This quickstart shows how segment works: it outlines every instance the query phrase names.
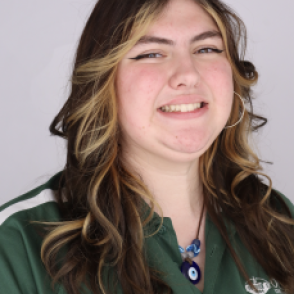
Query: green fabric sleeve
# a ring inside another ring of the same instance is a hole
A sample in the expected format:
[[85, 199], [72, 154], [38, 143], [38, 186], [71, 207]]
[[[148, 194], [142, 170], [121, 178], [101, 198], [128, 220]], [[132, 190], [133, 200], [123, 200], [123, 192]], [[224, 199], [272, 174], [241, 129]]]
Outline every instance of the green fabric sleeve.
[[52, 294], [63, 293], [57, 285], [54, 291], [51, 287], [51, 280], [41, 260], [41, 250], [44, 234], [43, 226], [32, 222], [35, 221], [56, 221], [60, 220], [59, 210], [54, 198], [53, 184], [54, 177], [45, 184], [7, 203], [0, 208], [0, 294]]
[[22, 225], [16, 218], [10, 218], [5, 224], [0, 227], [0, 275], [1, 279], [0, 288], [0, 293], [26, 294], [43, 293], [59, 293], [57, 292], [53, 292], [50, 288], [50, 280], [42, 263], [40, 257], [40, 251], [41, 237], [36, 232], [32, 225], [26, 222]]

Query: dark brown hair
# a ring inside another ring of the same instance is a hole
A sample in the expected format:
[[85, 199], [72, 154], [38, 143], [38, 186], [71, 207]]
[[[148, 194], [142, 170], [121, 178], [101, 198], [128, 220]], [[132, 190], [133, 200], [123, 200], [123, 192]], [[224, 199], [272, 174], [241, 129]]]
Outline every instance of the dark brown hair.
[[[57, 197], [63, 218], [61, 222], [51, 224], [51, 230], [44, 240], [42, 248], [42, 259], [53, 280], [53, 284], [58, 281], [63, 284], [68, 293], [81, 293], [83, 284], [90, 288], [93, 293], [113, 293], [116, 284], [120, 282], [123, 293], [171, 293], [171, 288], [161, 280], [161, 273], [148, 266], [144, 253], [144, 228], [152, 216], [155, 202], [150, 192], [141, 180], [126, 168], [120, 158], [119, 134], [115, 85], [115, 78], [118, 63], [146, 31], [150, 25], [167, 5], [168, 0], [99, 0], [95, 6], [82, 34], [78, 48], [73, 72], [71, 93], [67, 101], [50, 126], [51, 133], [65, 138], [68, 142], [67, 162], [62, 175], [62, 182]], [[266, 119], [253, 114], [250, 88], [257, 80], [258, 75], [253, 64], [243, 59], [246, 42], [246, 32], [242, 21], [222, 2], [215, 0], [194, 0], [214, 19], [222, 34], [229, 61], [232, 67], [236, 92], [242, 95], [247, 103], [248, 108], [241, 123], [234, 128], [224, 130], [200, 159], [200, 174], [204, 185], [205, 203], [208, 213], [219, 229], [231, 252], [240, 270], [246, 278], [246, 273], [233, 247], [230, 243], [222, 215], [233, 221], [243, 242], [271, 278], [275, 278], [291, 294], [294, 290], [294, 259], [293, 248], [294, 241], [292, 223], [290, 213], [282, 198], [259, 178], [262, 174], [259, 160], [248, 145], [248, 134], [266, 124]], [[228, 125], [239, 119], [241, 104], [235, 99]], [[151, 201], [151, 210], [149, 216], [144, 216], [142, 205], [143, 196]]]

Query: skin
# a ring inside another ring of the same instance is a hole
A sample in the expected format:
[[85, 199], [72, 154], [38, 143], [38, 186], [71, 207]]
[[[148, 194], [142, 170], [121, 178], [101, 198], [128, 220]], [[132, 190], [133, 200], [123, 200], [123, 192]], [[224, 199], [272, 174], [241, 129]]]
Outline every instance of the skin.
[[[189, 39], [206, 31], [218, 31], [217, 26], [208, 14], [197, 4], [192, 0], [171, 0], [161, 15], [152, 25], [146, 35], [160, 37], [172, 40], [174, 45], [151, 43], [142, 44], [134, 46], [119, 63], [116, 82], [116, 87], [118, 103], [118, 115], [122, 136], [122, 156], [128, 166], [140, 175], [162, 209], [164, 217], [170, 217], [177, 235], [178, 243], [185, 248], [196, 237], [203, 200], [202, 191], [202, 184], [199, 177], [199, 158], [211, 145], [225, 126], [231, 111], [234, 89], [233, 84], [232, 71], [225, 52], [217, 53], [203, 48], [210, 48], [224, 50], [224, 45], [221, 37], [212, 37], [192, 43]], [[187, 99], [200, 99], [207, 102], [206, 109], [199, 117], [180, 119], [163, 115], [159, 108], [164, 105], [168, 105], [174, 98]], [[201, 252], [195, 259], [204, 273], [205, 256], [204, 217], [200, 228]], [[133, 59], [139, 55], [154, 53], [145, 58], [137, 60]], [[202, 292], [204, 287], [204, 277], [197, 286]]]

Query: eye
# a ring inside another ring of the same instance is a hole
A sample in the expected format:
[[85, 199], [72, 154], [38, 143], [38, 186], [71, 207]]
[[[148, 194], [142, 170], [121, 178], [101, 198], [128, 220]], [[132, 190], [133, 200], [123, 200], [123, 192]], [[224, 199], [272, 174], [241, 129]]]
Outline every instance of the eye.
[[217, 53], [219, 54], [223, 52], [225, 50], [222, 50], [214, 48], [202, 48], [200, 49], [195, 53], [199, 54], [212, 53]]
[[150, 59], [161, 57], [162, 57], [162, 54], [158, 53], [150, 53], [146, 54], [138, 55], [138, 56], [134, 58], [130, 58], [130, 59], [134, 59], [137, 60], [145, 58]]
[[188, 271], [188, 275], [190, 279], [194, 281], [198, 279], [198, 275], [197, 271], [194, 267], [190, 267]]

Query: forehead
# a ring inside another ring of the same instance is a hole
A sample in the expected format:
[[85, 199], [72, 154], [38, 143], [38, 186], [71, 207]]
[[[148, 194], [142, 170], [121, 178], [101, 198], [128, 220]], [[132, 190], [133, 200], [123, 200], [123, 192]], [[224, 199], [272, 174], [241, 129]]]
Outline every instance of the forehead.
[[165, 34], [173, 34], [179, 36], [183, 36], [187, 33], [193, 32], [194, 34], [209, 30], [214, 30], [218, 31], [218, 28], [215, 22], [209, 14], [194, 0], [170, 0], [167, 5], [160, 14], [150, 27], [148, 31], [148, 35], [157, 34], [161, 32], [161, 31]]
[[[222, 36], [214, 20], [195, 0], [170, 0], [168, 4], [157, 18], [153, 22], [146, 31], [143, 36], [141, 36], [133, 47], [131, 51], [138, 49], [143, 48], [149, 44], [159, 44], [173, 46], [180, 44], [190, 45], [205, 40], [210, 40], [212, 39], [222, 41]], [[139, 32], [140, 28], [138, 28]]]

